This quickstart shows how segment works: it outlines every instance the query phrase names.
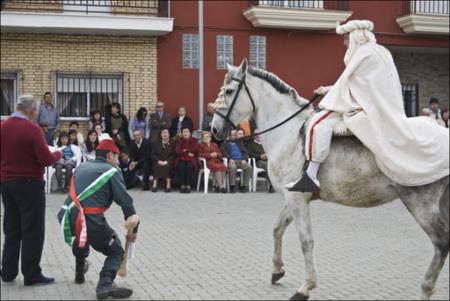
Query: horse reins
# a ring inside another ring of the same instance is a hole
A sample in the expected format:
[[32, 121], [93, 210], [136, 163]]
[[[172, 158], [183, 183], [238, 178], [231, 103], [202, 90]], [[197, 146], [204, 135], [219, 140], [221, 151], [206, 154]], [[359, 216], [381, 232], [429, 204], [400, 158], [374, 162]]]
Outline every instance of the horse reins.
[[[253, 108], [253, 113], [256, 111], [255, 103], [247, 86], [245, 80], [245, 73], [242, 79], [238, 79], [233, 77], [232, 80], [236, 81], [239, 83], [237, 91], [234, 97], [229, 110], [226, 115], [223, 114], [216, 109], [215, 113], [224, 119], [227, 123], [231, 125], [234, 130], [238, 127], [230, 120], [230, 116], [233, 109], [235, 105], [242, 86], [244, 86], [247, 93], [251, 101]], [[311, 98], [308, 103], [303, 106], [297, 111], [292, 115], [283, 121], [263, 131], [249, 135], [240, 138], [238, 139], [243, 139], [252, 138], [256, 135], [260, 135], [266, 133], [275, 129], [283, 125], [292, 119], [303, 111], [313, 103], [320, 95], [315, 93]]]

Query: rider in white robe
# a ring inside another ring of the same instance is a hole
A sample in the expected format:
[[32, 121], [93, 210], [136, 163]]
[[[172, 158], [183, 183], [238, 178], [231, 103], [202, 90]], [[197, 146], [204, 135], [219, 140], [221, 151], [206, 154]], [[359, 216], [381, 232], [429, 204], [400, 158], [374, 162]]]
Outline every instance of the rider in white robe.
[[318, 88], [315, 93], [326, 94], [318, 106], [322, 110], [314, 114], [308, 123], [306, 131], [305, 152], [309, 165], [301, 179], [286, 186], [290, 191], [315, 192], [320, 190], [320, 184], [316, 177], [320, 163], [324, 162], [329, 153], [333, 129], [336, 124], [343, 120], [345, 124], [362, 143], [374, 153], [378, 166], [384, 174], [396, 183], [406, 186], [417, 186], [431, 183], [449, 175], [449, 131], [423, 117], [407, 118], [405, 113], [399, 77], [393, 60], [389, 51], [377, 43], [373, 34], [373, 23], [368, 21], [353, 20], [336, 28], [337, 34], [348, 34], [349, 44], [344, 59], [346, 66], [345, 70], [333, 86]]

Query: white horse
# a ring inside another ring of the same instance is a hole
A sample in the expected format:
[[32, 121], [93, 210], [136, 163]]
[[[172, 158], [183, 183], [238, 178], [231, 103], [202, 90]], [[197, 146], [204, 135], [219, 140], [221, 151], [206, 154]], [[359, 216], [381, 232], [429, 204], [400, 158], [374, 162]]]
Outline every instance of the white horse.
[[[310, 216], [309, 201], [317, 199], [357, 207], [374, 207], [400, 198], [403, 203], [430, 238], [434, 248], [434, 256], [421, 286], [423, 299], [429, 299], [432, 295], [435, 284], [449, 252], [449, 176], [434, 183], [418, 187], [404, 187], [393, 182], [382, 173], [377, 166], [373, 154], [354, 137], [334, 137], [328, 159], [322, 164], [318, 177], [321, 184], [320, 196], [309, 193], [288, 192], [284, 187], [285, 184], [298, 179], [305, 161], [302, 138], [299, 132], [308, 115], [305, 110], [285, 124], [260, 136], [262, 144], [269, 158], [268, 170], [272, 183], [276, 190], [283, 193], [285, 200], [283, 207], [274, 226], [274, 247], [272, 285], [284, 275], [282, 253], [282, 240], [287, 227], [294, 220], [299, 237], [305, 261], [305, 281], [290, 300], [305, 300], [309, 298], [309, 292], [317, 286], [317, 277], [313, 251], [314, 243]], [[222, 101], [216, 101], [216, 111], [212, 123], [213, 134], [222, 139], [226, 123], [239, 124], [244, 120], [254, 116], [259, 129], [266, 129], [287, 118], [307, 104], [306, 100], [298, 96], [297, 92], [274, 75], [266, 71], [248, 66], [245, 58], [239, 67], [229, 66], [222, 92]]]

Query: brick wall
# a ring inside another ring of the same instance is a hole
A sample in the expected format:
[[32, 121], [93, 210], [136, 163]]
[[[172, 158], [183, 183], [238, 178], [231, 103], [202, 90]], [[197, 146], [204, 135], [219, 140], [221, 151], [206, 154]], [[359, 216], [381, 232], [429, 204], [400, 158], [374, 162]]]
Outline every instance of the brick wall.
[[54, 93], [56, 72], [124, 73], [124, 98], [123, 109], [127, 116], [134, 116], [137, 110], [142, 106], [153, 108], [157, 100], [157, 46], [155, 37], [111, 37], [89, 36], [49, 35], [1, 33], [1, 71], [17, 71], [19, 75], [19, 94], [32, 94], [41, 100], [45, 90]]
[[440, 101], [441, 108], [449, 107], [449, 57], [448, 53], [412, 53], [394, 53], [394, 58], [399, 74], [402, 83], [407, 84], [419, 84], [419, 114], [420, 116], [421, 108], [428, 107], [430, 97], [433, 96], [437, 97]]

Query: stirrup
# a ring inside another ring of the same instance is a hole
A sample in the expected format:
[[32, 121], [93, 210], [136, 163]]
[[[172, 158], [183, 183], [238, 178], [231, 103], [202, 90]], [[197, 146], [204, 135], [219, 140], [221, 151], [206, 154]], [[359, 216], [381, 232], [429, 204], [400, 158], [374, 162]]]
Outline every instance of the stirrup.
[[290, 188], [288, 188], [288, 191], [303, 192], [311, 192], [311, 193], [320, 191], [320, 184], [318, 180], [313, 180], [309, 177], [307, 173], [304, 173], [301, 179]]

